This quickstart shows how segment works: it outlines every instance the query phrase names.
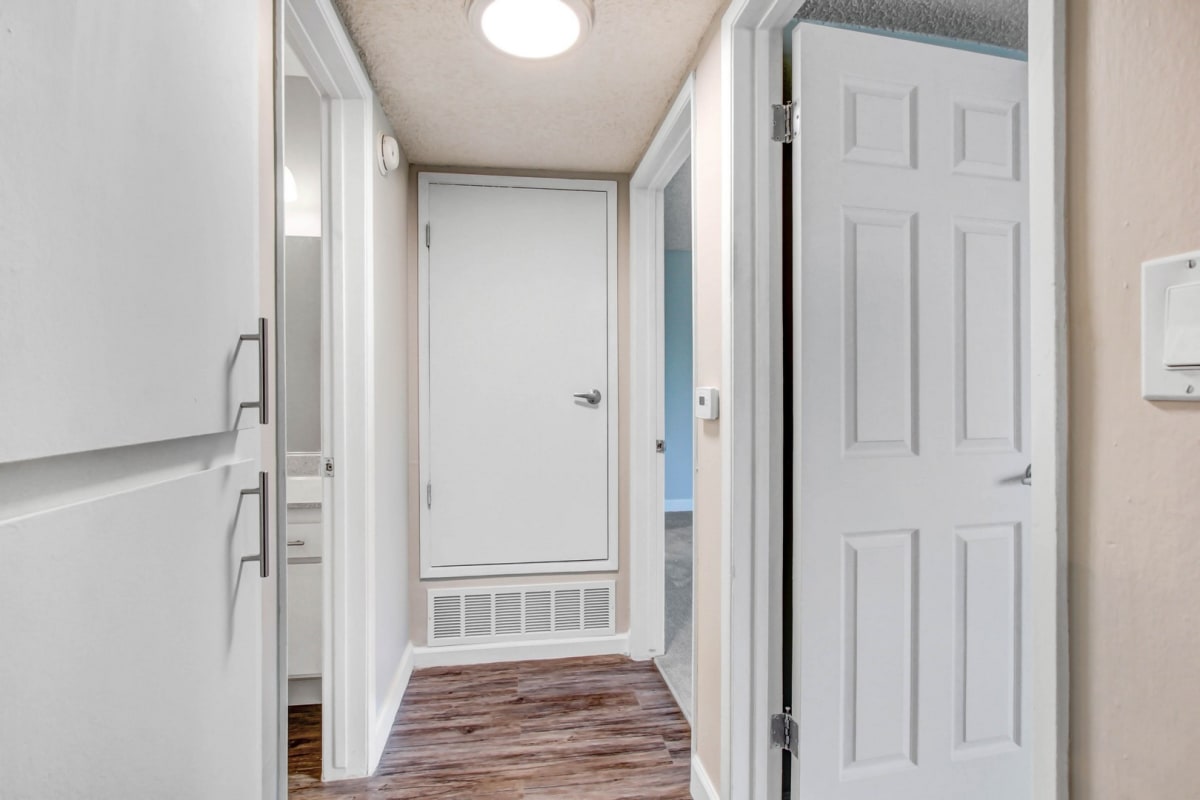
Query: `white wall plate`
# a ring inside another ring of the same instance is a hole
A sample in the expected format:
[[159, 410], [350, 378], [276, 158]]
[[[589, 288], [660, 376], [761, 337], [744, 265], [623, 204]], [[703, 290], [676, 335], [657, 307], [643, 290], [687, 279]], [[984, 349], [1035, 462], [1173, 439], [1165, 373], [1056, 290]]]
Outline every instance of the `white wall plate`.
[[1173, 369], [1166, 366], [1164, 359], [1164, 347], [1166, 339], [1167, 307], [1167, 294], [1170, 287], [1200, 284], [1200, 250], [1189, 253], [1144, 262], [1142, 268], [1142, 394], [1146, 400], [1171, 400], [1194, 401], [1200, 400], [1200, 369]]

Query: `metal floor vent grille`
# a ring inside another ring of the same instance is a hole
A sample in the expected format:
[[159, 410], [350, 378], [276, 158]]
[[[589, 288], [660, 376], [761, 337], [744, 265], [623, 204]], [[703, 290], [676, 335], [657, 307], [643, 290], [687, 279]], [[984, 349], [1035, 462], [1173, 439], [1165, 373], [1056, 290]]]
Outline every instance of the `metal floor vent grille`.
[[429, 645], [442, 645], [475, 642], [532, 640], [570, 636], [588, 636], [611, 635], [615, 633], [615, 582], [596, 582], [440, 590], [428, 590]]

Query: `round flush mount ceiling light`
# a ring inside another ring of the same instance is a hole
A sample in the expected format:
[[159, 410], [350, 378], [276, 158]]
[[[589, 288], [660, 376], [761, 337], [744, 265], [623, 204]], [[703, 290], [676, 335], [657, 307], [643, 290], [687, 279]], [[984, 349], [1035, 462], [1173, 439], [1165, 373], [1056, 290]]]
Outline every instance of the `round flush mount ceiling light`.
[[559, 55], [577, 45], [591, 29], [593, 14], [591, 0], [471, 0], [467, 13], [475, 30], [490, 44], [505, 53], [525, 59], [544, 59]]

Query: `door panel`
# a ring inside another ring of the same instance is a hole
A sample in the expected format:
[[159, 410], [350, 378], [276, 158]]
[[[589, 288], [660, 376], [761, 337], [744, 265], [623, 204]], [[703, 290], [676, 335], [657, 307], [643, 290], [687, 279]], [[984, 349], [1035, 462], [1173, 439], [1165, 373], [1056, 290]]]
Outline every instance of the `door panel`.
[[0, 726], [0, 764], [4, 764], [3, 795], [12, 798], [248, 798], [262, 796], [261, 584], [256, 563], [241, 560], [258, 552], [258, 497], [239, 494], [258, 485], [257, 463], [250, 460], [0, 524], [0, 686], [5, 687]]
[[[423, 445], [423, 474], [430, 485], [424, 503], [422, 561], [425, 574], [489, 574], [614, 568], [611, 441], [616, 398], [609, 358], [614, 321], [611, 310], [611, 195], [607, 190], [463, 185], [433, 182], [428, 188], [427, 215], [431, 229], [427, 275], [427, 437]], [[599, 391], [595, 405], [573, 396]]]
[[801, 718], [799, 752], [793, 763], [793, 796], [823, 800], [915, 800], [935, 797], [1010, 800], [1029, 796], [1031, 760], [1024, 731], [1028, 700], [1028, 630], [1025, 598], [1029, 489], [1019, 481], [1028, 463], [1028, 321], [1027, 182], [1024, 152], [1025, 64], [1017, 61], [803, 23], [795, 32], [796, 95], [801, 123], [795, 181], [797, 246], [798, 424], [793, 700]]
[[168, 3], [17, 0], [0, 5], [0, 93], [6, 108], [0, 119], [0, 468], [0, 483], [36, 473], [23, 496], [0, 498], [0, 793], [6, 798], [258, 798], [264, 795], [264, 718], [271, 716], [263, 686], [264, 584], [258, 563], [241, 560], [259, 553], [259, 511], [272, 497], [241, 494], [259, 486], [259, 411], [238, 406], [259, 400], [259, 347], [238, 337], [257, 332], [260, 269], [259, 94], [271, 77], [260, 73], [260, 2]]
[[257, 316], [258, 122], [257, 5], [245, 2], [164, 3], [19, 0], [0, 9], [0, 22], [7, 30], [0, 54], [0, 94], [6, 105], [0, 120], [0, 241], [0, 421], [0, 463], [225, 431], [257, 424], [256, 411], [239, 412], [240, 402], [257, 400], [257, 351], [251, 342], [239, 348], [239, 334], [255, 332]]

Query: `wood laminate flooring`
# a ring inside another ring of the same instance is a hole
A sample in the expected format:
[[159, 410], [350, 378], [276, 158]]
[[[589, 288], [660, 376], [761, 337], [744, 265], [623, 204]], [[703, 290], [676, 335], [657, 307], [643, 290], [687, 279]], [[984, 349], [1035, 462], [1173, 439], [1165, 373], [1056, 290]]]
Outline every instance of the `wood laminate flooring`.
[[484, 798], [499, 800], [688, 800], [690, 772], [690, 730], [653, 663], [608, 656], [428, 669], [414, 672], [376, 774], [367, 779], [320, 784], [320, 706], [293, 707], [289, 715], [289, 796], [295, 800], [418, 800]]

